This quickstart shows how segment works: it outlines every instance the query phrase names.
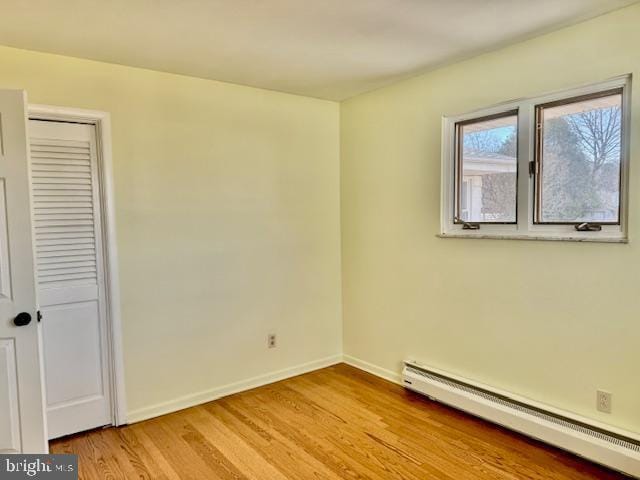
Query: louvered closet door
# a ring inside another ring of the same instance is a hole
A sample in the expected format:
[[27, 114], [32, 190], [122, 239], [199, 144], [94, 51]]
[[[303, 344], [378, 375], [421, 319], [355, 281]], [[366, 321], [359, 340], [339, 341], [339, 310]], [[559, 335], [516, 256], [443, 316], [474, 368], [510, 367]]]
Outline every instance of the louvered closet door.
[[111, 405], [109, 388], [104, 287], [99, 192], [99, 178], [97, 166], [95, 127], [91, 125], [30, 120], [30, 133], [32, 186], [34, 216], [38, 301], [43, 314], [42, 327], [49, 438], [53, 438], [93, 428], [111, 423]]

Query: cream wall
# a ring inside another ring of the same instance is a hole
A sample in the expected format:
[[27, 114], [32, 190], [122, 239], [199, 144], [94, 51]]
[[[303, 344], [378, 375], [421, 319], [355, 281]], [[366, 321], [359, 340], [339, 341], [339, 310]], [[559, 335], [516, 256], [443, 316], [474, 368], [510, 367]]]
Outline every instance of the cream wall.
[[[344, 349], [347, 358], [382, 374], [396, 376], [403, 358], [411, 358], [623, 428], [640, 432], [640, 310], [637, 303], [640, 296], [640, 205], [636, 194], [640, 187], [640, 129], [640, 94], [634, 91], [632, 129], [630, 244], [624, 245], [435, 238], [439, 230], [440, 200], [440, 140], [442, 115], [461, 113], [501, 102], [592, 82], [631, 72], [640, 80], [640, 6], [636, 5], [570, 28], [453, 65], [344, 102], [341, 106], [341, 198], [342, 226]], [[613, 414], [607, 415], [595, 411], [595, 398], [598, 387], [613, 392]]]
[[[133, 419], [160, 411], [149, 407], [200, 392], [199, 401], [221, 386], [313, 362], [336, 361], [342, 349], [340, 270], [339, 175], [339, 108], [337, 103], [151, 71], [0, 47], [0, 88], [26, 89], [31, 102], [109, 111], [112, 116], [116, 214], [118, 237], [128, 409]], [[277, 349], [267, 349], [267, 334], [274, 330], [278, 336]]]

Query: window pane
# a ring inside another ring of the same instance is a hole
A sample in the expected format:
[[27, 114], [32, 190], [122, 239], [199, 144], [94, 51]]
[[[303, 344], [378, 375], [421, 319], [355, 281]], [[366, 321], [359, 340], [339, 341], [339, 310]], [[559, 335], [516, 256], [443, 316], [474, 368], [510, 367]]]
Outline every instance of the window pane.
[[546, 108], [541, 107], [539, 114], [543, 124], [540, 165], [541, 177], [538, 184], [541, 191], [538, 209], [538, 221], [545, 223], [576, 223], [583, 222], [606, 223], [619, 223], [621, 155], [621, 114], [622, 94], [617, 92], [613, 94]]
[[516, 223], [517, 157], [517, 112], [510, 112], [504, 116], [470, 123], [459, 124], [458, 135], [459, 148], [458, 199], [457, 217], [462, 221], [484, 223]]

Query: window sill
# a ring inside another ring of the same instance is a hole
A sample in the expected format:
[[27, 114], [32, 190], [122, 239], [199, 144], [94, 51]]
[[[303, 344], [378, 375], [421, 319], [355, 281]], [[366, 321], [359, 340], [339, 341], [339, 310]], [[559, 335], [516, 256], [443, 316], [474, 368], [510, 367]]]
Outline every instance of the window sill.
[[475, 233], [471, 234], [457, 233], [442, 233], [435, 236], [441, 238], [472, 239], [514, 240], [545, 241], [560, 241], [577, 242], [600, 243], [608, 243], [629, 244], [629, 239], [625, 237], [612, 237], [596, 236], [590, 237], [582, 236], [578, 237], [574, 236], [546, 236], [506, 234], [487, 234]]

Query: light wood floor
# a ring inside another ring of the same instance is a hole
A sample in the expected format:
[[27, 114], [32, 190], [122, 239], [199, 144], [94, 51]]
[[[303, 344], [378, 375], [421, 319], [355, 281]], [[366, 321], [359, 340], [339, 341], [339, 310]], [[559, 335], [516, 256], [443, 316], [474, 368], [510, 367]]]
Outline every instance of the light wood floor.
[[127, 427], [98, 430], [51, 442], [52, 453], [79, 453], [80, 479], [253, 479], [257, 480], [312, 479], [435, 479], [458, 480], [499, 479], [617, 479], [626, 478], [577, 458], [433, 402], [400, 387], [345, 365], [332, 367]]

